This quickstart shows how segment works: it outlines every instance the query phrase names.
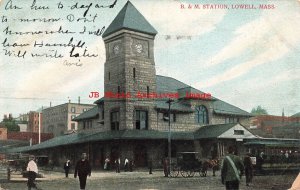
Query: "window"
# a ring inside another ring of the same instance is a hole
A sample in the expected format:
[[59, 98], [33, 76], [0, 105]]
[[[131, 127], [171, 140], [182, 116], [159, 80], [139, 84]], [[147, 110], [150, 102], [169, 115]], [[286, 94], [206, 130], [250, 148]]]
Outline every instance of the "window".
[[75, 113], [75, 107], [71, 107], [71, 112], [74, 113]]
[[137, 69], [133, 68], [133, 77], [135, 80], [136, 76], [136, 70]]
[[77, 115], [71, 115], [71, 119], [73, 120], [76, 116]]
[[225, 119], [225, 124], [229, 123], [229, 118], [227, 116]]
[[[170, 113], [171, 122], [176, 122], [176, 114], [174, 113]], [[168, 113], [163, 113], [163, 119], [164, 121], [168, 121], [169, 119]]]
[[231, 123], [236, 123], [237, 121], [237, 119], [233, 117], [227, 117], [226, 116], [225, 121], [226, 124]]
[[234, 130], [234, 135], [244, 135], [244, 130]]
[[75, 130], [75, 123], [71, 123], [71, 129], [74, 130]]
[[208, 112], [206, 107], [202, 105], [197, 107], [196, 106], [196, 111], [195, 115], [196, 113], [195, 120], [196, 118], [196, 123], [201, 124], [206, 124], [210, 123], [208, 121]]
[[102, 119], [104, 119], [104, 109], [102, 109], [101, 112]]
[[119, 113], [117, 110], [116, 112], [112, 112], [111, 115], [111, 130], [119, 130]]
[[149, 95], [150, 91], [149, 86], [147, 86], [147, 98], [149, 98]]
[[148, 128], [148, 116], [147, 111], [136, 110], [135, 114], [136, 124], [136, 129], [143, 130], [147, 130]]
[[84, 121], [83, 124], [83, 129], [88, 129], [92, 128], [92, 121], [90, 120], [86, 121]]

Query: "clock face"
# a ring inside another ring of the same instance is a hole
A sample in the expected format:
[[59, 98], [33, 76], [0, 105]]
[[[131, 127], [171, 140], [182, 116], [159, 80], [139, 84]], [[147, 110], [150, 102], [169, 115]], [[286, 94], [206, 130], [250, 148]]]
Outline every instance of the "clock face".
[[140, 44], [136, 44], [135, 46], [137, 53], [142, 53], [143, 49], [143, 46]]
[[114, 54], [119, 54], [120, 50], [120, 49], [119, 45], [115, 45], [113, 48]]

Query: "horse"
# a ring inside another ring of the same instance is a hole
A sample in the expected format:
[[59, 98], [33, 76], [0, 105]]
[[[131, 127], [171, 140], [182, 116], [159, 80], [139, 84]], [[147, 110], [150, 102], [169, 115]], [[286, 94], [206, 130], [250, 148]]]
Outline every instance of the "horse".
[[218, 159], [213, 159], [211, 160], [205, 160], [202, 165], [201, 174], [202, 177], [206, 177], [207, 175], [207, 171], [208, 169], [212, 169], [213, 173], [213, 176], [217, 176], [215, 174], [215, 172], [220, 169], [219, 168], [220, 160]]

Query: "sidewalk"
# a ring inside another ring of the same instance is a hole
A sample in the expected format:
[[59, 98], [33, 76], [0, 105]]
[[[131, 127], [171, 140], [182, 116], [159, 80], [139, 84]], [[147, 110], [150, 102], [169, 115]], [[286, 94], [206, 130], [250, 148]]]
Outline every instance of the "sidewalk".
[[[96, 179], [115, 178], [113, 177], [124, 178], [129, 178], [138, 177], [136, 176], [143, 178], [150, 178], [163, 177], [163, 171], [161, 170], [154, 170], [152, 175], [149, 174], [149, 171], [140, 169], [142, 170], [138, 170], [131, 172], [127, 172], [121, 171], [120, 173], [116, 173], [116, 172], [112, 170], [110, 171], [106, 171], [100, 170], [92, 171], [91, 178], [90, 177], [91, 180]], [[49, 181], [57, 179], [61, 179], [65, 178], [65, 174], [63, 172], [53, 171], [40, 171], [40, 173], [45, 177], [41, 178], [36, 178], [36, 181]], [[11, 182], [27, 181], [27, 178], [24, 178], [20, 175], [11, 175]], [[70, 174], [69, 172], [69, 178], [74, 178], [74, 174], [73, 170]]]

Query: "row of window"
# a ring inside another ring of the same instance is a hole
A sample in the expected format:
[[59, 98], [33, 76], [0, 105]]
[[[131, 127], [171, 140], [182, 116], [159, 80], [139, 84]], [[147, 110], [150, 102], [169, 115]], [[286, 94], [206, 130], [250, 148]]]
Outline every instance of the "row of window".
[[[141, 130], [147, 130], [148, 128], [148, 112], [146, 111], [140, 110], [136, 110], [135, 113], [135, 128]], [[119, 111], [116, 111], [111, 113], [111, 129], [114, 130], [119, 130], [119, 122], [120, 120]], [[170, 114], [171, 122], [176, 122], [176, 114], [172, 113]], [[163, 119], [166, 121], [168, 121], [168, 113], [164, 113], [163, 115]]]
[[230, 117], [226, 117], [225, 120], [225, 122], [226, 124], [231, 123], [235, 123], [239, 122], [239, 118]]
[[62, 114], [67, 112], [67, 108], [63, 108], [59, 107], [61, 108], [54, 108], [49, 111], [48, 113], [48, 111], [44, 112], [43, 110], [43, 115], [44, 117], [56, 115], [62, 115]]
[[90, 120], [86, 121], [84, 121], [83, 124], [83, 129], [91, 129], [92, 127], [92, 121]]
[[[137, 110], [135, 112], [135, 128], [139, 130], [147, 130], [148, 128], [148, 113], [147, 111]], [[119, 111], [116, 111], [111, 113], [111, 130], [119, 130], [119, 124], [120, 118]]]
[[[136, 110], [135, 113], [135, 128], [143, 130], [144, 129], [148, 129], [148, 111]], [[202, 125], [205, 124], [209, 124], [208, 111], [206, 107], [202, 105], [195, 108], [195, 122]], [[120, 120], [119, 115], [119, 111], [117, 111], [111, 113], [111, 129], [114, 130], [119, 130], [119, 122]], [[225, 118], [225, 123], [234, 123], [239, 122], [239, 118], [230, 117], [226, 117], [228, 118]], [[171, 112], [170, 116], [171, 122], [176, 122], [176, 114]], [[163, 113], [163, 118], [165, 121], [169, 121], [169, 117], [168, 113]], [[102, 119], [104, 119], [104, 111], [102, 111]]]
[[[71, 113], [75, 113], [76, 112], [76, 108], [75, 107], [71, 107]], [[87, 111], [89, 109], [87, 108], [83, 108], [82, 111], [83, 112]]]

